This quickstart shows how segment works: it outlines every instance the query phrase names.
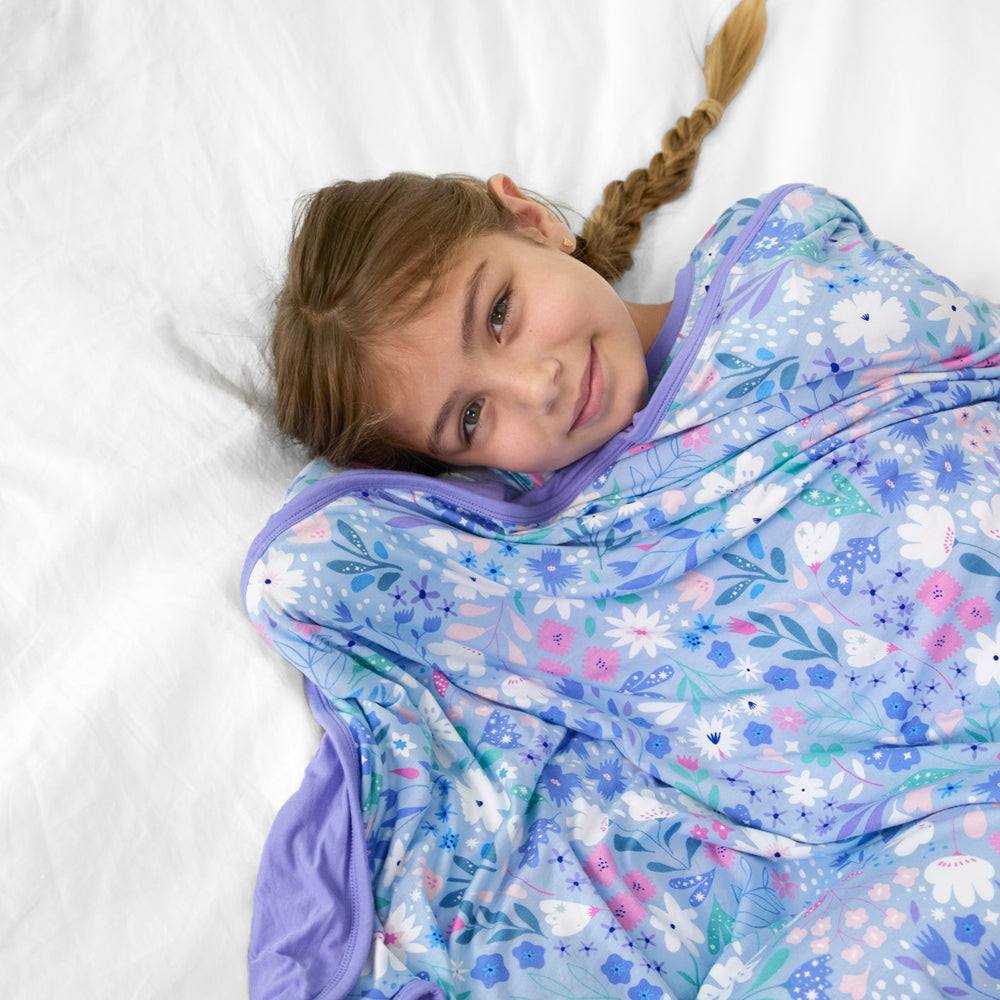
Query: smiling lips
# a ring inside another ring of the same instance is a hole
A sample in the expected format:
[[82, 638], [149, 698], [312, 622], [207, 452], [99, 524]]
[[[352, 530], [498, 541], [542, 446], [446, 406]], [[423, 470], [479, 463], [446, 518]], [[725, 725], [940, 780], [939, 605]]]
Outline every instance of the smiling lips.
[[578, 410], [570, 430], [576, 430], [589, 424], [601, 411], [604, 397], [605, 385], [602, 366], [595, 349], [592, 344], [589, 362], [584, 372], [581, 383], [580, 398], [577, 404]]

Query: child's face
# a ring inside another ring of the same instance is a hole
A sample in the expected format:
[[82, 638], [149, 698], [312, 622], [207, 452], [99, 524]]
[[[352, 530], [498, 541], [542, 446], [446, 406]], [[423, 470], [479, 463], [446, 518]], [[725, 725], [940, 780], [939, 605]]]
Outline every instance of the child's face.
[[644, 350], [629, 308], [598, 274], [554, 245], [515, 234], [492, 234], [472, 239], [438, 295], [391, 338], [378, 402], [389, 413], [388, 428], [406, 446], [456, 465], [486, 465], [511, 471], [535, 473], [554, 471], [595, 450], [627, 425], [646, 401], [647, 381]]

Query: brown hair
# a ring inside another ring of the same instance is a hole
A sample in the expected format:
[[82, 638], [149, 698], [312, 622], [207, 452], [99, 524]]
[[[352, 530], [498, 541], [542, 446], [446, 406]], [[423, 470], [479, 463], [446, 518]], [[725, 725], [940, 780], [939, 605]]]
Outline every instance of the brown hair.
[[[393, 174], [383, 179], [359, 182], [343, 181], [314, 193], [298, 209], [289, 251], [286, 283], [279, 294], [271, 341], [276, 391], [276, 417], [281, 430], [302, 442], [312, 453], [340, 466], [358, 462], [379, 467], [438, 472], [441, 464], [402, 447], [384, 434], [374, 400], [372, 352], [382, 335], [431, 299], [462, 246], [479, 234], [516, 230], [516, 217], [481, 180], [455, 175]], [[741, 0], [706, 50], [704, 64], [707, 98], [670, 130], [648, 166], [606, 186], [602, 202], [585, 222], [574, 255], [613, 283], [629, 269], [643, 219], [653, 209], [680, 196], [690, 186], [701, 145], [752, 68], [764, 38], [766, 0]]]

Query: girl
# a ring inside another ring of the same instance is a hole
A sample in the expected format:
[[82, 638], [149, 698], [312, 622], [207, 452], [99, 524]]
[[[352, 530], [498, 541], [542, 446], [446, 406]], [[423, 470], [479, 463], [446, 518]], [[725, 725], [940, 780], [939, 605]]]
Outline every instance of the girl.
[[925, 996], [989, 992], [1000, 972], [993, 858], [1000, 840], [996, 716], [1000, 669], [1000, 315], [871, 232], [851, 205], [820, 189], [793, 184], [726, 209], [678, 275], [670, 308], [623, 304], [607, 283], [626, 269], [644, 209], [687, 186], [700, 143], [748, 69], [762, 30], [762, 3], [741, 3], [705, 58], [710, 98], [672, 131], [650, 169], [613, 186], [576, 241], [558, 215], [507, 180], [396, 178], [320, 191], [299, 221], [274, 336], [281, 422], [318, 453], [252, 547], [242, 579], [247, 607], [260, 632], [306, 676], [311, 706], [328, 735], [301, 789], [274, 826], [258, 884], [251, 961], [254, 996], [278, 996], [293, 981], [302, 995], [695, 998], [868, 996], [881, 975]]

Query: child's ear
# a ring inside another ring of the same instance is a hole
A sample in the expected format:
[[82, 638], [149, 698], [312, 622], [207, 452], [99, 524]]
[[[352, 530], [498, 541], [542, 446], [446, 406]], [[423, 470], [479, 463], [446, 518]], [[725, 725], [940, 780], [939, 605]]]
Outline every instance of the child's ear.
[[491, 176], [487, 183], [490, 190], [517, 218], [519, 231], [565, 252], [572, 252], [576, 244], [575, 238], [563, 222], [546, 206], [524, 194], [510, 177], [502, 174]]

